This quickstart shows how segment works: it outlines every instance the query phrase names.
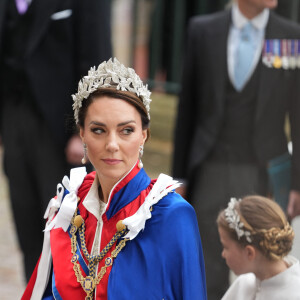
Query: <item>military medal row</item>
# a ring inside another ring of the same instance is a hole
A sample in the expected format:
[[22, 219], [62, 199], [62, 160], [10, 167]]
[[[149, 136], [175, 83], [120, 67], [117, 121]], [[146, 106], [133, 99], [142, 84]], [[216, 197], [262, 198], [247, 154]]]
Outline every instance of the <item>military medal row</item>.
[[287, 70], [292, 69], [300, 68], [300, 40], [296, 39], [265, 39], [264, 46], [262, 56], [262, 60], [265, 65], [270, 68], [275, 68], [277, 69], [282, 68]]

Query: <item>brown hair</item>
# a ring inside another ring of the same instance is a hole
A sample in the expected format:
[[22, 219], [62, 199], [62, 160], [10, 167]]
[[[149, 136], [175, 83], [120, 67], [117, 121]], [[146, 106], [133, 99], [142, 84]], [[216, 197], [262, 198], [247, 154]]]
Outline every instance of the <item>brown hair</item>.
[[243, 222], [243, 229], [249, 231], [251, 234], [251, 243], [247, 241], [245, 236], [243, 236], [239, 239], [234, 229], [230, 228], [225, 215], [225, 210], [220, 212], [217, 219], [217, 224], [229, 233], [230, 237], [243, 246], [251, 244], [264, 254], [264, 256], [271, 260], [278, 260], [287, 255], [291, 250], [294, 237], [294, 231], [288, 222], [284, 213], [278, 204], [273, 200], [263, 197], [254, 195], [244, 197], [240, 202], [236, 203], [235, 208], [240, 217], [240, 221]]
[[87, 99], [82, 100], [82, 105], [79, 111], [78, 116], [79, 121], [78, 124], [80, 127], [84, 128], [84, 123], [88, 107], [95, 99], [101, 97], [106, 96], [112, 98], [122, 99], [135, 107], [139, 113], [141, 117], [142, 125], [143, 130], [147, 129], [147, 141], [150, 136], [150, 122], [147, 111], [144, 105], [142, 100], [135, 94], [131, 92], [118, 90], [114, 88], [99, 88], [99, 89], [90, 94]]

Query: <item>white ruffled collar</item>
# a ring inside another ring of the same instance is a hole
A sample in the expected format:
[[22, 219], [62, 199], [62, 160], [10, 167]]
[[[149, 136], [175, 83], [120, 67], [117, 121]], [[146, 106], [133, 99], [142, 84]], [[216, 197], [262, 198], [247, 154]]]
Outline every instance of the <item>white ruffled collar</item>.
[[165, 196], [170, 192], [180, 186], [180, 183], [169, 176], [164, 174], [160, 174], [156, 182], [153, 186], [150, 192], [145, 199], [144, 203], [141, 205], [135, 214], [123, 220], [122, 223], [128, 227], [126, 228], [130, 231], [123, 237], [126, 238], [133, 239], [137, 236], [140, 231], [144, 230], [145, 226], [145, 222], [152, 217], [151, 211], [151, 207], [157, 203]]
[[[86, 172], [85, 168], [76, 168], [71, 170], [70, 180], [65, 176], [63, 180], [64, 186], [68, 189], [70, 193], [66, 195], [62, 203], [63, 192], [62, 185], [59, 184], [57, 190], [57, 196], [50, 201], [44, 217], [49, 219], [46, 225], [45, 231], [49, 231], [53, 228], [61, 228], [65, 231], [67, 231], [72, 217], [77, 207], [77, 192], [84, 179]], [[124, 238], [134, 239], [143, 228], [144, 230], [146, 221], [152, 217], [151, 211], [151, 207], [157, 203], [170, 192], [180, 186], [180, 183], [169, 176], [161, 173], [149, 193], [145, 199], [144, 203], [138, 209], [135, 214], [123, 220], [123, 224], [127, 226], [128, 232]], [[96, 175], [94, 181], [87, 195], [87, 198], [83, 202], [85, 207], [99, 220], [100, 216], [100, 200], [98, 194], [98, 181]], [[59, 207], [60, 209], [56, 216], [51, 220]], [[104, 205], [106, 209], [108, 204]]]

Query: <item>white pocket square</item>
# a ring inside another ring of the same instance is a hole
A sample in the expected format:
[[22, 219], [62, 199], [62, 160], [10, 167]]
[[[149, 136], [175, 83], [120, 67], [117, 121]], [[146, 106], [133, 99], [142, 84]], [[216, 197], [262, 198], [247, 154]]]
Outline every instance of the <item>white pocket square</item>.
[[67, 10], [60, 11], [55, 13], [51, 15], [51, 19], [54, 20], [58, 20], [67, 18], [71, 16], [72, 15], [72, 11], [71, 9], [67, 9]]

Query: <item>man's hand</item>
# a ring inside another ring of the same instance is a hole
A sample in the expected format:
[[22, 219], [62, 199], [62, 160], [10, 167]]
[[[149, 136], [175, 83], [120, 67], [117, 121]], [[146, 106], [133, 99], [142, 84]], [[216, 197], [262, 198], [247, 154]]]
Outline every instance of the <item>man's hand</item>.
[[69, 164], [74, 165], [80, 165], [82, 164], [81, 161], [84, 155], [83, 146], [83, 144], [80, 137], [76, 134], [77, 135], [73, 135], [69, 140], [65, 149], [66, 159]]
[[299, 215], [300, 215], [300, 192], [295, 190], [291, 190], [289, 196], [289, 201], [287, 209], [287, 212], [288, 216], [290, 219], [291, 220], [295, 217]]

